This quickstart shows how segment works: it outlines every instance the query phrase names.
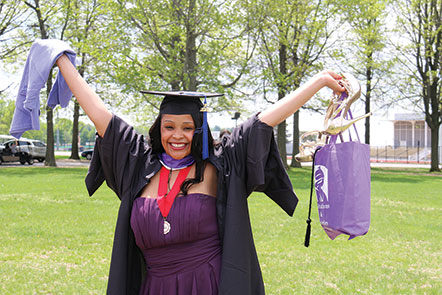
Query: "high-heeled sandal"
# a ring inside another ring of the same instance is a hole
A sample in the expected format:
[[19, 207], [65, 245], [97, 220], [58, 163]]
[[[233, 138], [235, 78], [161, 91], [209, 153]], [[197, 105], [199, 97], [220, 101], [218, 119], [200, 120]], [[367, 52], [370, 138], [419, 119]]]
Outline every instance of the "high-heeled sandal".
[[[311, 131], [303, 134], [300, 138], [300, 144], [299, 148], [300, 152], [296, 155], [295, 156], [295, 160], [299, 162], [312, 162], [313, 160], [313, 155], [317, 147], [325, 145], [325, 136], [322, 136], [322, 133], [318, 131]], [[316, 138], [312, 140], [307, 140], [312, 136], [316, 136]]]
[[327, 128], [323, 131], [321, 132], [327, 135], [336, 135], [346, 130], [358, 121], [372, 115], [372, 112], [367, 113], [367, 114], [359, 116], [359, 117], [348, 120], [340, 116], [334, 119], [330, 120], [329, 120]]
[[359, 83], [353, 75], [349, 73], [343, 73], [343, 79], [339, 81], [343, 87], [347, 90], [339, 96], [334, 94], [331, 99], [327, 110], [324, 122], [324, 129], [321, 133], [328, 135], [335, 135], [340, 133], [344, 131], [350, 127], [350, 126], [358, 121], [371, 115], [371, 112], [353, 119], [349, 120], [346, 119], [348, 111], [350, 108], [351, 104], [359, 98], [361, 94], [361, 88]]

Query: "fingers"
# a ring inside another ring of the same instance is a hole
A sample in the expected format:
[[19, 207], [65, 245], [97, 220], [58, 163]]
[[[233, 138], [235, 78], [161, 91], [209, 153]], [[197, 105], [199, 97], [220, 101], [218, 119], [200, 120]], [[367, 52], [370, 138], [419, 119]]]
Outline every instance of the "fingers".
[[[344, 86], [340, 83], [339, 84], [339, 80], [335, 80], [332, 82], [334, 82], [332, 87], [329, 88], [331, 88], [335, 91], [340, 92], [340, 93], [345, 91], [346, 90]], [[342, 79], [342, 77], [339, 78]]]
[[342, 76], [330, 70], [326, 70], [322, 72], [323, 77], [325, 81], [325, 86], [329, 87], [335, 93], [340, 93], [345, 91], [345, 90], [344, 86], [339, 81], [343, 79]]
[[341, 80], [342, 78], [342, 76], [338, 74], [333, 71], [329, 70], [326, 70], [326, 72], [332, 76], [335, 80]]

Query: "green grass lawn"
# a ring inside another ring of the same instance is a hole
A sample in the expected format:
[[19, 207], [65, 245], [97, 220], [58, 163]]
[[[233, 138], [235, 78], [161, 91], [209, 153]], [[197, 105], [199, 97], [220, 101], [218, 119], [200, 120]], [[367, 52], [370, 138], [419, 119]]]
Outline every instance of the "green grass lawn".
[[[442, 294], [442, 174], [427, 175], [426, 170], [404, 170], [372, 169], [372, 222], [368, 235], [349, 241], [343, 235], [333, 241], [329, 240], [319, 224], [316, 207], [314, 206], [311, 244], [308, 249], [303, 246], [307, 218], [310, 177], [309, 168], [289, 171], [300, 201], [294, 217], [290, 218], [264, 195], [256, 194], [250, 197], [249, 201], [255, 240], [268, 294]], [[85, 168], [55, 168], [21, 167], [17, 168], [0, 168], [0, 294], [104, 294], [106, 286], [114, 229], [119, 201], [107, 187], [102, 186], [92, 198], [88, 197], [84, 184]]]

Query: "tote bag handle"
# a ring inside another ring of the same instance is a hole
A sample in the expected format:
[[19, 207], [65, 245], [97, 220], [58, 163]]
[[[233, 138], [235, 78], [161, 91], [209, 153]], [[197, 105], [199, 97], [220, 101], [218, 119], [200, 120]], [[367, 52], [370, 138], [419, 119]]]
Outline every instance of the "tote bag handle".
[[[342, 143], [343, 142], [344, 142], [343, 134], [345, 131], [336, 135], [326, 136], [328, 137], [326, 141], [327, 145], [329, 143], [333, 143], [333, 144], [337, 142], [337, 138], [339, 137]], [[360, 139], [357, 129], [354, 122], [354, 124], [352, 124], [352, 126], [356, 135], [358, 143], [359, 142], [361, 142]], [[353, 118], [353, 116], [351, 110], [349, 109], [345, 119], [349, 119], [352, 120]], [[353, 141], [351, 134], [350, 129], [348, 129], [349, 141]]]

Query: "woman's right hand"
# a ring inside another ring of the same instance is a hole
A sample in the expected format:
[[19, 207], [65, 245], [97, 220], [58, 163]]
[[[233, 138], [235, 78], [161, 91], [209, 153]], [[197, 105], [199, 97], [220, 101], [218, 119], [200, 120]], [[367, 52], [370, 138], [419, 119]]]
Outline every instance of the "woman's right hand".
[[288, 94], [282, 99], [278, 101], [271, 106], [264, 110], [258, 115], [260, 120], [270, 126], [274, 127], [279, 124], [299, 109], [321, 89], [325, 87], [331, 88], [335, 92], [342, 92], [346, 90], [338, 81], [343, 78], [332, 71], [326, 70], [318, 74], [317, 74], [304, 84], [293, 92]]
[[339, 83], [339, 80], [342, 80], [342, 76], [330, 70], [325, 70], [315, 75], [321, 80], [322, 80], [323, 87], [328, 87], [336, 93], [341, 93], [345, 91], [345, 89], [342, 84]]

